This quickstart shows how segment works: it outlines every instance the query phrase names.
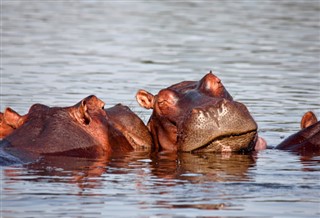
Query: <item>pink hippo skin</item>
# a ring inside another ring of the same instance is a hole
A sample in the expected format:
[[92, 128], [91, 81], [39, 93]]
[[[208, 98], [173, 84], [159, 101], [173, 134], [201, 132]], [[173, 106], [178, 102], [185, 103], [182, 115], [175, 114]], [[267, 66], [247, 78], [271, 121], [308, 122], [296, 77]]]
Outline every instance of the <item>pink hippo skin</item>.
[[[8, 108], [1, 114], [0, 129], [4, 138], [0, 143], [2, 150], [17, 157], [24, 159], [25, 156], [36, 158], [42, 155], [62, 155], [82, 157], [97, 157], [112, 152], [125, 152], [141, 148], [145, 148], [150, 149], [152, 145], [152, 140], [148, 132], [147, 128], [139, 118], [127, 107], [120, 105], [104, 110], [105, 103], [95, 96], [89, 96], [84, 99], [75, 105], [70, 107], [50, 107], [40, 104], [36, 104], [32, 106], [27, 114], [23, 116]], [[129, 123], [136, 126], [124, 128]], [[115, 107], [117, 112], [113, 112]], [[110, 111], [110, 116], [107, 112]]]
[[153, 138], [156, 149], [159, 150], [182, 151], [187, 152], [228, 152], [253, 151], [257, 141], [259, 145], [259, 150], [266, 147], [265, 141], [257, 136], [257, 125], [247, 109], [245, 105], [234, 100], [225, 88], [218, 77], [209, 72], [199, 81], [184, 81], [164, 89], [160, 90], [158, 94], [154, 95], [144, 90], [139, 90], [136, 95], [136, 99], [141, 106], [147, 109], [153, 109], [152, 114], [148, 122], [148, 127]]
[[294, 134], [288, 137], [282, 142], [278, 145], [277, 144], [276, 149], [292, 151], [303, 156], [315, 156], [320, 155], [320, 121], [317, 120], [317, 118], [313, 112], [309, 111], [304, 114], [304, 115], [301, 120], [300, 124], [301, 130]]

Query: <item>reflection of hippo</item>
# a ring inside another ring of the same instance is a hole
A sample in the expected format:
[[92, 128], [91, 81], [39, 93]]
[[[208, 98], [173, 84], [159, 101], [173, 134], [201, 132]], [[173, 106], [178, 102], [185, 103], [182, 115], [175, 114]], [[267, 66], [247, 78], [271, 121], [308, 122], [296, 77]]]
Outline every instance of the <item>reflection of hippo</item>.
[[[184, 180], [188, 180], [193, 183], [199, 183], [211, 181], [239, 181], [248, 179], [248, 170], [252, 167], [256, 166], [256, 161], [254, 155], [245, 155], [233, 153], [195, 153], [181, 152], [177, 153], [167, 152], [158, 152], [152, 157], [153, 161], [151, 163], [152, 174], [157, 177]], [[158, 184], [162, 186], [167, 184]]]
[[276, 145], [276, 149], [292, 151], [304, 156], [307, 156], [320, 155], [320, 121], [317, 121], [317, 119], [315, 115], [310, 111], [306, 113], [305, 113], [300, 122], [301, 130], [285, 139], [284, 141], [277, 146]]
[[136, 166], [145, 164], [140, 160], [149, 158], [150, 150], [146, 150], [142, 151], [133, 151], [125, 154], [116, 152], [103, 154], [97, 158], [98, 157], [90, 158], [81, 157], [63, 156], [43, 155], [37, 160], [19, 167], [15, 167], [3, 168], [3, 172], [6, 177], [11, 178], [10, 182], [25, 181], [53, 183], [64, 183], [75, 184], [80, 187], [79, 193], [80, 195], [88, 188], [104, 188], [103, 179], [99, 178], [99, 177], [107, 172], [109, 166], [113, 168], [112, 173], [117, 174], [123, 174], [130, 173], [130, 170], [123, 170], [126, 169], [131, 169], [133, 165]]
[[[104, 102], [94, 96], [89, 96], [74, 106], [68, 107], [49, 107], [40, 104], [36, 104], [31, 107], [27, 115], [21, 116], [12, 110], [8, 109], [1, 115], [1, 129], [7, 129], [9, 133], [13, 129], [15, 130], [1, 141], [1, 145], [5, 151], [16, 156], [25, 158], [29, 156], [36, 159], [40, 154], [64, 155], [84, 157], [93, 157], [113, 151], [129, 151], [139, 147], [151, 147], [151, 139], [145, 126], [141, 120], [132, 112], [127, 107], [120, 105], [114, 106], [119, 114], [118, 118], [112, 108], [104, 110]], [[135, 128], [130, 127], [126, 131], [125, 126], [129, 123], [135, 123]], [[123, 119], [125, 116], [128, 120]], [[109, 117], [113, 114], [113, 118]], [[110, 111], [110, 116], [107, 112]]]
[[212, 152], [235, 151], [245, 150], [249, 151], [254, 149], [254, 143], [257, 138], [257, 125], [244, 105], [238, 102], [234, 101], [222, 84], [219, 78], [214, 75], [210, 72], [199, 81], [184, 81], [161, 90], [156, 96], [144, 90], [139, 90], [136, 96], [138, 103], [143, 107], [147, 109], [154, 109], [148, 123], [148, 127], [153, 137], [155, 146], [160, 150], [173, 150], [203, 152]]
[[[81, 189], [81, 191], [87, 188], [91, 188], [96, 187], [101, 185], [99, 177], [106, 171], [106, 167], [109, 160], [109, 155], [104, 157], [94, 158], [88, 158], [65, 156], [59, 156], [43, 155], [39, 160], [26, 164], [22, 167], [14, 167], [4, 168], [4, 174], [6, 177], [13, 178], [14, 181], [24, 180], [26, 179], [33, 182], [60, 183], [66, 183], [77, 184]], [[90, 182], [87, 181], [90, 179]]]

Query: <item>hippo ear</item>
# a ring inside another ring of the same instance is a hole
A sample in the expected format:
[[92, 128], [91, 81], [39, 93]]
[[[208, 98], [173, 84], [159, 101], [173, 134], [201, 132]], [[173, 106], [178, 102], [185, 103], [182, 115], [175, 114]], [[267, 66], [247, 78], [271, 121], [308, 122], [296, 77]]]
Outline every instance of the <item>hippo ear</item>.
[[83, 101], [82, 99], [80, 106], [78, 108], [77, 115], [78, 115], [77, 117], [78, 121], [82, 124], [88, 125], [91, 121], [91, 118], [88, 112], [87, 103], [85, 99]]
[[308, 127], [312, 125], [317, 122], [317, 118], [313, 112], [309, 111], [305, 113], [302, 118], [301, 121], [300, 125], [301, 129], [307, 128]]
[[144, 90], [139, 90], [136, 95], [136, 99], [140, 106], [141, 106], [147, 109], [153, 109], [154, 103], [154, 96], [150, 93]]
[[6, 108], [3, 114], [3, 121], [8, 125], [15, 129], [19, 127], [19, 122], [22, 116], [20, 115], [12, 109], [10, 108]]

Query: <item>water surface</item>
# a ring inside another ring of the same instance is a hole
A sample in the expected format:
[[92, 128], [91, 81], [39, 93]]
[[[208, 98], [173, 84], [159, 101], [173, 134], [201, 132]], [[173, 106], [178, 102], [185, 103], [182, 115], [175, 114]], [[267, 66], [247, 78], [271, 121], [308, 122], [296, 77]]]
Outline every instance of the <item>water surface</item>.
[[[162, 88], [183, 80], [198, 80], [211, 69], [220, 78], [235, 99], [246, 104], [259, 126], [259, 134], [267, 140], [270, 146], [274, 146], [284, 138], [298, 130], [301, 116], [308, 110], [312, 110], [320, 117], [320, 31], [320, 2], [316, 0], [304, 1], [165, 1], [15, 1], [1, 0], [1, 83], [0, 108], [2, 112], [8, 105], [23, 115], [33, 103], [42, 103], [51, 106], [68, 106], [76, 103], [88, 95], [94, 94], [105, 101], [108, 108], [119, 102], [127, 105], [147, 122], [150, 112], [138, 107], [134, 95], [140, 87], [155, 94]], [[220, 216], [315, 217], [320, 216], [320, 172], [319, 157], [307, 158], [281, 151], [267, 150], [254, 155], [184, 154], [150, 154], [146, 152], [135, 152], [119, 157], [107, 157], [97, 160], [64, 157], [58, 158], [45, 157], [37, 162], [23, 166], [0, 167], [1, 199], [1, 217], [171, 217]]]

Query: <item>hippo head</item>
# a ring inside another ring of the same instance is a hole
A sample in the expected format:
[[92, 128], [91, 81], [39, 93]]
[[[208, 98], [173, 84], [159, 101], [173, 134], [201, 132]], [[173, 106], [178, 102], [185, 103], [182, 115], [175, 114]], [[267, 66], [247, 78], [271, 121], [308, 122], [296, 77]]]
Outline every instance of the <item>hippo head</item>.
[[301, 130], [300, 130], [284, 139], [280, 144], [275, 147], [277, 149], [291, 151], [302, 156], [308, 157], [316, 156], [320, 156], [320, 122], [312, 111], [307, 111], [302, 117], [300, 124]]
[[135, 150], [148, 150], [152, 148], [152, 139], [150, 133], [142, 120], [127, 106], [120, 104], [115, 105], [115, 106], [105, 109], [107, 113], [107, 118], [112, 122], [113, 126], [123, 134], [134, 149]]
[[257, 138], [257, 124], [251, 116], [245, 105], [234, 100], [224, 87], [219, 78], [214, 75], [210, 72], [199, 81], [184, 81], [161, 90], [156, 96], [144, 90], [139, 90], [136, 96], [138, 103], [143, 107], [147, 109], [154, 109], [148, 123], [148, 127], [151, 132], [154, 139], [155, 146], [160, 150], [164, 150], [204, 152], [216, 152], [250, 150], [254, 148], [254, 142]]
[[15, 122], [19, 124], [19, 128], [13, 129], [15, 130], [4, 138], [11, 146], [9, 148], [29, 151], [35, 153], [48, 154], [72, 152], [76, 152], [80, 150], [84, 153], [100, 153], [110, 150], [110, 134], [109, 125], [106, 118], [106, 112], [104, 108], [105, 103], [94, 95], [85, 98], [73, 106], [69, 107], [50, 107], [40, 104], [35, 104], [30, 107], [29, 111], [26, 115], [22, 116], [7, 109], [4, 113], [4, 118], [15, 115], [15, 119], [8, 120], [4, 119], [6, 126], [8, 123], [12, 126]]

